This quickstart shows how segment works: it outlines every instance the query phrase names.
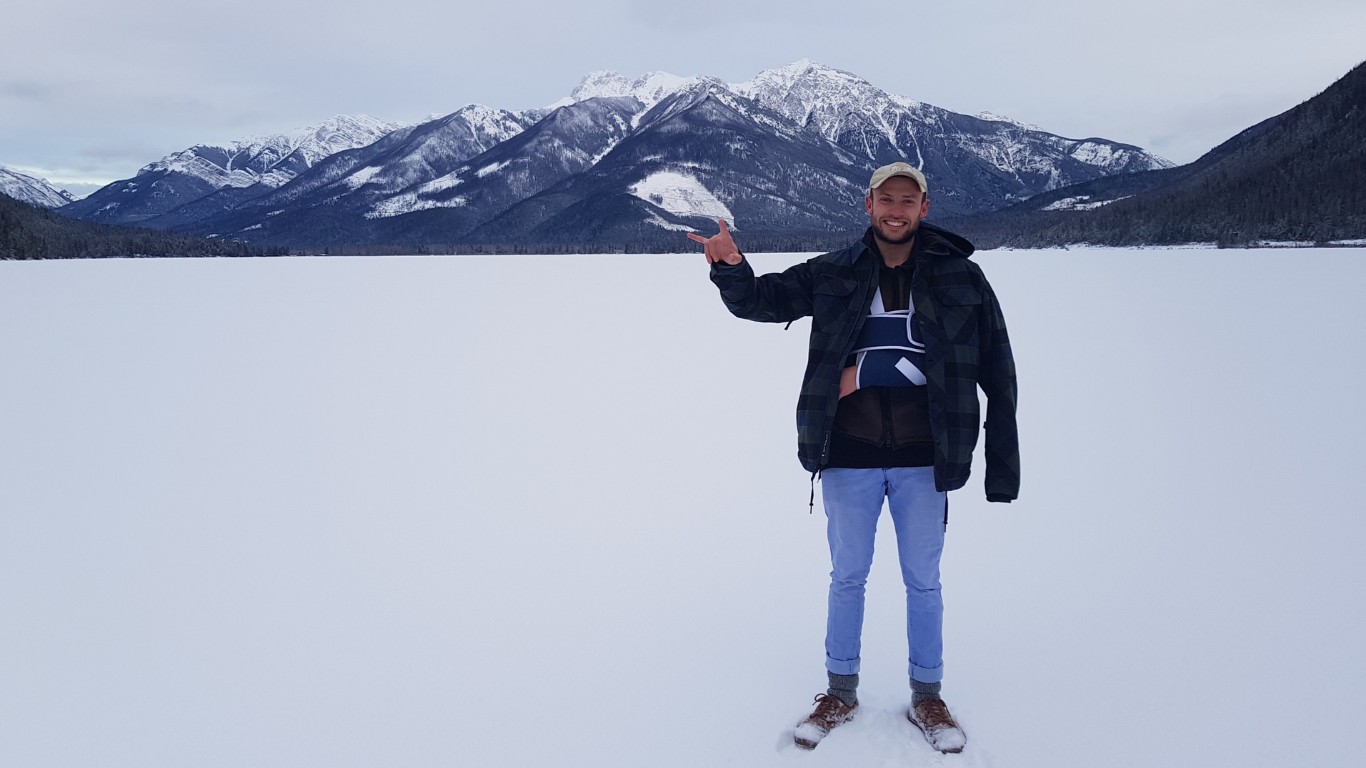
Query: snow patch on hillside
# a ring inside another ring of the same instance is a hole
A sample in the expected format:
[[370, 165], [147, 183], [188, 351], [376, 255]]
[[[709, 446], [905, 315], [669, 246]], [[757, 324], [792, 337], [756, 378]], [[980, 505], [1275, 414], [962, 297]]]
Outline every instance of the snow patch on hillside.
[[667, 221], [654, 212], [650, 212], [649, 216], [644, 223], [653, 225], [666, 230], [689, 232], [696, 231], [695, 228]]
[[1080, 196], [1068, 197], [1056, 201], [1041, 209], [1047, 211], [1059, 211], [1063, 210], [1080, 211], [1091, 210], [1130, 197], [1126, 196], [1105, 200], [1091, 201], [1089, 194]]
[[423, 210], [442, 208], [456, 208], [463, 207], [469, 202], [467, 198], [460, 196], [447, 200], [433, 200], [421, 198], [415, 193], [405, 193], [381, 201], [372, 206], [371, 210], [365, 213], [365, 218], [370, 219], [388, 218]]
[[695, 177], [673, 171], [659, 171], [633, 185], [630, 189], [631, 194], [678, 216], [694, 216], [712, 219], [724, 218], [734, 229], [738, 229], [730, 209], [701, 184]]
[[497, 162], [482, 167], [476, 171], [475, 175], [480, 178], [483, 178], [499, 171], [510, 164], [511, 160], [507, 161]]
[[463, 167], [456, 171], [437, 178], [424, 184], [418, 189], [419, 193], [432, 194], [454, 188], [464, 183], [464, 179], [460, 175], [468, 169]]
[[1069, 154], [1074, 159], [1087, 164], [1105, 166], [1114, 163], [1123, 155], [1128, 155], [1127, 151], [1121, 149], [1111, 144], [1083, 141], [1073, 146]]
[[368, 166], [353, 173], [344, 179], [344, 184], [353, 190], [361, 187], [370, 182], [373, 177], [383, 172], [383, 168], [376, 166]]

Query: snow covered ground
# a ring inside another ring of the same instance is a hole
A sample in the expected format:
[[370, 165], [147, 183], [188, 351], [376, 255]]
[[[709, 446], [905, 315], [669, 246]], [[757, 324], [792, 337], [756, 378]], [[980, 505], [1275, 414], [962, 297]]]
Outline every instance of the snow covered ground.
[[[749, 324], [729, 317], [708, 281], [702, 255], [0, 262], [0, 765], [16, 768], [319, 768], [399, 766], [1086, 766], [1359, 766], [1362, 753], [1353, 736], [1366, 706], [1366, 627], [1365, 402], [1366, 250], [1071, 250], [980, 253], [1004, 307], [1018, 356], [1024, 484], [1017, 504], [986, 505], [978, 475], [953, 498], [945, 563], [947, 695], [970, 739], [961, 756], [934, 754], [901, 716], [907, 697], [899, 583], [885, 529], [868, 596], [861, 716], [809, 754], [791, 747], [788, 732], [821, 688], [826, 559], [822, 513], [807, 515], [808, 479], [796, 462], [793, 412], [807, 327]], [[778, 269], [799, 257], [756, 255], [760, 269]]]

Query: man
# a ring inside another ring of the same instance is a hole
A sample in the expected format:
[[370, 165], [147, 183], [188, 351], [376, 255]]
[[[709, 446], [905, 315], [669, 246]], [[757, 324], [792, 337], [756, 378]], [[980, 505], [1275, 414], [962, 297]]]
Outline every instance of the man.
[[821, 479], [832, 564], [825, 646], [828, 689], [816, 697], [814, 712], [794, 730], [795, 743], [809, 749], [856, 713], [865, 584], [871, 565], [876, 524], [886, 499], [894, 526], [906, 595], [911, 704], [906, 715], [941, 752], [961, 752], [966, 739], [940, 695], [943, 672], [939, 565], [947, 522], [947, 493], [966, 484], [980, 421], [977, 387], [987, 395], [985, 488], [989, 502], [1009, 502], [1017, 497], [1019, 481], [1015, 370], [1006, 329], [997, 299], [978, 266], [968, 259], [974, 248], [965, 238], [922, 222], [929, 209], [926, 178], [917, 168], [901, 161], [879, 168], [872, 176], [865, 203], [871, 224], [861, 241], [782, 271], [757, 277], [735, 245], [724, 220], [716, 236], [687, 235], [704, 246], [712, 277], [728, 310], [743, 319], [784, 323], [812, 316], [809, 356], [797, 406], [799, 453], [803, 466]]

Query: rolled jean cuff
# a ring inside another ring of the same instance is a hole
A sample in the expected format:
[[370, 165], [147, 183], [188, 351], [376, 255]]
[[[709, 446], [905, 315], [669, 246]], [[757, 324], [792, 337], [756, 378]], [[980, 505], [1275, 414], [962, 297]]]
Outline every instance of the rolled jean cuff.
[[910, 665], [910, 678], [915, 681], [926, 683], [934, 683], [941, 682], [943, 678], [943, 665], [933, 668], [928, 668]]
[[856, 658], [849, 660], [839, 660], [831, 658], [827, 654], [826, 663], [827, 671], [834, 674], [843, 675], [854, 675], [860, 673], [860, 659]]

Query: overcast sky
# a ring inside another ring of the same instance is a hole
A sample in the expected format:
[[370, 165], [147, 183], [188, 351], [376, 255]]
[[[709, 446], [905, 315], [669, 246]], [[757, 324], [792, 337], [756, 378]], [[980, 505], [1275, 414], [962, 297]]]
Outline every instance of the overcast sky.
[[969, 115], [989, 110], [1075, 139], [1094, 136], [1136, 144], [1179, 163], [1190, 162], [1234, 133], [1312, 97], [1366, 58], [1366, 4], [1358, 0], [1160, 0], [1081, 3], [1068, 0], [947, 0], [937, 3], [835, 0], [646, 2], [639, 0], [488, 2], [336, 0], [297, 7], [281, 0], [221, 0], [206, 6], [160, 0], [76, 1], [24, 4], [5, 9], [6, 40], [0, 48], [0, 164], [42, 176], [81, 195], [182, 148], [311, 126], [337, 114], [362, 114], [409, 123], [475, 103], [511, 109], [545, 106], [567, 95], [589, 71], [614, 70], [634, 78], [651, 71], [714, 76], [734, 83], [805, 57], [856, 74], [889, 92]]

